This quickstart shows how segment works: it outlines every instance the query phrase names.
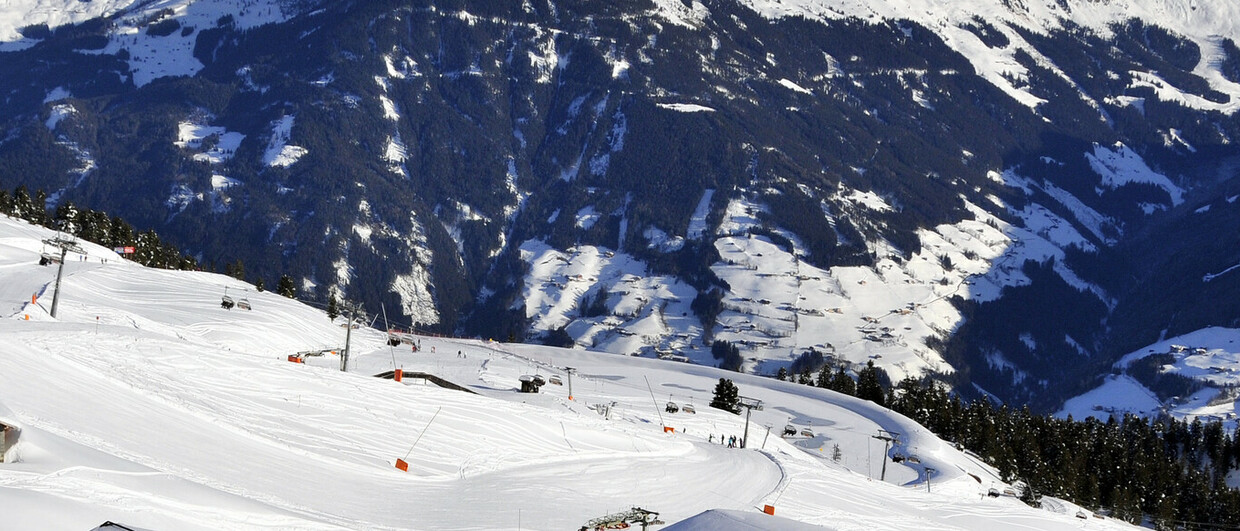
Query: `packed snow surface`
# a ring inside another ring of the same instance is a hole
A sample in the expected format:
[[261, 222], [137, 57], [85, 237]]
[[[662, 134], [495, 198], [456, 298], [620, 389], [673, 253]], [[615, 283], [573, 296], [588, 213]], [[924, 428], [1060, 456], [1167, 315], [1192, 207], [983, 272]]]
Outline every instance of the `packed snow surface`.
[[[0, 217], [0, 337], [7, 348], [0, 358], [0, 422], [20, 428], [20, 437], [0, 464], [0, 515], [14, 529], [90, 529], [108, 520], [143, 529], [576, 529], [589, 520], [636, 506], [656, 512], [669, 524], [694, 517], [682, 529], [703, 529], [726, 519], [765, 529], [1002, 529], [1079, 529], [1086, 525], [1072, 514], [1029, 508], [1011, 497], [987, 498], [987, 489], [1004, 486], [990, 469], [899, 415], [865, 402], [816, 388], [682, 363], [526, 345], [403, 335], [404, 343], [389, 347], [385, 333], [363, 326], [349, 332], [317, 309], [219, 274], [144, 269], [99, 246], [83, 243], [84, 254], [69, 253], [53, 319], [55, 266], [37, 265], [48, 230]], [[748, 448], [730, 448], [719, 439], [745, 436], [745, 417], [706, 407], [720, 376], [734, 379], [743, 395], [764, 402], [749, 421]], [[888, 462], [883, 482], [879, 480], [884, 447], [872, 438], [881, 429], [902, 434], [888, 453], [919, 456], [920, 464]], [[537, 395], [517, 392], [519, 377], [536, 374], [550, 380]], [[413, 373], [429, 373], [468, 390], [444, 389]], [[1089, 519], [1090, 529], [1125, 529], [1118, 521]], [[374, 377], [396, 367], [410, 372], [401, 382]], [[340, 370], [346, 335], [351, 345], [347, 373]], [[221, 308], [224, 295], [253, 309]], [[305, 363], [290, 363], [287, 357], [306, 352]], [[771, 504], [777, 518], [760, 513]], [[786, 424], [798, 435], [781, 436]]]

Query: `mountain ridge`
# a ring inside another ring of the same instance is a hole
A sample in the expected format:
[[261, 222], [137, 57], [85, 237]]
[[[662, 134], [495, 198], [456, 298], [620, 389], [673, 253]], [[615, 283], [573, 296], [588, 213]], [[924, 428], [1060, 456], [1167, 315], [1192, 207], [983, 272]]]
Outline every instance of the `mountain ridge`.
[[[1050, 408], [1105, 375], [1127, 338], [1166, 326], [1162, 313], [1145, 311], [1143, 285], [1126, 280], [1147, 247], [1195, 228], [1175, 225], [1220, 185], [1217, 172], [1233, 161], [1240, 87], [1227, 66], [1240, 62], [1227, 2], [976, 2], [974, 11], [936, 2], [628, 2], [604, 7], [553, 3], [436, 5], [399, 2], [351, 4], [220, 2], [94, 5], [75, 26], [39, 28], [3, 19], [35, 36], [3, 43], [11, 80], [29, 66], [38, 82], [7, 85], [0, 169], [8, 183], [48, 188], [54, 204], [66, 200], [115, 211], [143, 226], [155, 227], [207, 264], [243, 260], [258, 279], [292, 270], [308, 298], [343, 295], [394, 310], [408, 326], [492, 337], [558, 341], [625, 354], [681, 356], [714, 365], [709, 342], [720, 339], [743, 348], [743, 370], [772, 373], [806, 355], [849, 367], [873, 359], [895, 376], [932, 374], [1010, 401]], [[1182, 292], [1187, 305], [1218, 297], [1216, 291], [1197, 284]], [[1197, 315], [1196, 325], [1226, 325], [1235, 315]], [[1205, 214], [1228, 220], [1230, 202]], [[1218, 269], [1195, 258], [1187, 267]], [[110, 22], [84, 18], [109, 11]]]

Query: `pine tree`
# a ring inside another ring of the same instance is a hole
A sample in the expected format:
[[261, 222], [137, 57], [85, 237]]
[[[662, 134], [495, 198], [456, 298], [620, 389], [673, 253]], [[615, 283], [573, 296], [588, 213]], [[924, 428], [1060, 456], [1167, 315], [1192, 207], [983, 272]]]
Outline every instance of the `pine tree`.
[[787, 369], [784, 367], [780, 367], [776, 375], [776, 378], [781, 381], [787, 381], [789, 376]]
[[829, 365], [823, 365], [818, 373], [816, 383], [817, 387], [824, 388], [829, 388], [831, 381], [831, 374]]
[[843, 367], [839, 367], [832, 378], [829, 388], [835, 391], [852, 396], [856, 396], [856, 382], [845, 371]]
[[280, 277], [278, 283], [276, 292], [280, 295], [290, 298], [296, 298], [296, 289], [292, 278], [286, 274]]
[[33, 202], [25, 185], [19, 185], [14, 192], [12, 215], [22, 219], [27, 219], [33, 210]]
[[34, 198], [34, 208], [27, 219], [32, 223], [39, 225], [48, 226], [47, 202], [48, 198], [47, 193], [41, 189], [37, 189]]
[[332, 294], [329, 294], [329, 298], [326, 311], [328, 316], [332, 321], [340, 315], [339, 306], [338, 301], [333, 292]]
[[739, 391], [737, 387], [730, 379], [720, 378], [719, 382], [715, 388], [713, 397], [709, 405], [710, 407], [727, 411], [734, 413], [739, 413]]
[[858, 378], [856, 396], [859, 398], [872, 401], [881, 406], [885, 405], [885, 393], [879, 377], [878, 370], [874, 365], [872, 360], [869, 360], [865, 368], [858, 372]]
[[52, 227], [70, 234], [78, 234], [80, 227], [78, 221], [80, 214], [75, 205], [70, 201], [65, 201], [58, 206], [55, 212]]
[[257, 292], [261, 292], [265, 291], [265, 284], [264, 279], [260, 278], [256, 281], [255, 285]]
[[842, 458], [842, 452], [838, 443], [833, 445], [831, 457], [832, 461], [838, 464]]

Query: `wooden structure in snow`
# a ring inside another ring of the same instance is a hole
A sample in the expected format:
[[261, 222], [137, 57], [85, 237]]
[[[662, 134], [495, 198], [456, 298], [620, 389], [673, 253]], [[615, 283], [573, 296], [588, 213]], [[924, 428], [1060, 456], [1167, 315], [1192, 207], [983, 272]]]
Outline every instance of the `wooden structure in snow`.
[[5, 455], [10, 448], [16, 445], [20, 432], [16, 426], [0, 423], [0, 463], [5, 462]]

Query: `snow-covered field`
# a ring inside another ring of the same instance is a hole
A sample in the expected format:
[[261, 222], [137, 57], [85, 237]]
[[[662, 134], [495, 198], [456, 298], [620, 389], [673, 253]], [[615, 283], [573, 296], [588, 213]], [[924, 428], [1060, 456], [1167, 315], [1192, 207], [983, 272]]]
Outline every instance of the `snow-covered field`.
[[1170, 362], [1162, 365], [1161, 372], [1175, 374], [1203, 382], [1207, 386], [1189, 396], [1177, 397], [1165, 402], [1159, 399], [1155, 393], [1126, 374], [1111, 376], [1099, 387], [1066, 402], [1058, 415], [1082, 419], [1089, 416], [1101, 418], [1129, 413], [1145, 416], [1154, 416], [1164, 412], [1181, 419], [1200, 418], [1205, 421], [1222, 421], [1229, 432], [1239, 426], [1240, 400], [1235, 390], [1240, 384], [1240, 371], [1236, 368], [1240, 358], [1240, 329], [1210, 327], [1177, 337], [1165, 339], [1123, 356], [1114, 366], [1123, 371], [1142, 358], [1153, 355], [1170, 355]]
[[[1101, 529], [1126, 527], [1109, 519], [1080, 518], [1071, 504], [1050, 502], [1051, 511], [1032, 509], [1007, 496], [987, 497], [988, 489], [1005, 487], [989, 469], [906, 419], [874, 405], [820, 389], [690, 364], [525, 345], [426, 337], [414, 338], [422, 347], [386, 345], [386, 334], [364, 326], [352, 332], [349, 371], [339, 371], [346, 330], [318, 310], [218, 274], [145, 269], [89, 243], [85, 255], [69, 254], [55, 319], [50, 316], [55, 267], [37, 265], [48, 230], [0, 217], [0, 416], [0, 422], [20, 428], [20, 436], [0, 465], [0, 510], [4, 527], [16, 529], [89, 529], [107, 521], [148, 529], [576, 529], [591, 519], [635, 507], [657, 512], [677, 529], [802, 529]], [[735, 379], [742, 395], [763, 401], [750, 420], [748, 449], [728, 448], [718, 438], [744, 435], [745, 418], [706, 407], [721, 376]], [[374, 376], [394, 368], [435, 375], [473, 391], [449, 390], [410, 376], [399, 382]], [[890, 453], [919, 457], [920, 463], [886, 464], [885, 481], [878, 480], [885, 459], [878, 429], [902, 434]], [[559, 376], [535, 395], [516, 392], [521, 375]], [[249, 301], [253, 310], [220, 308], [224, 292]], [[697, 413], [667, 413], [667, 401], [693, 406]], [[289, 363], [290, 353], [327, 350], [300, 363]], [[798, 436], [781, 437], [785, 423], [796, 427]], [[775, 518], [760, 513], [765, 505], [774, 506]], [[408, 472], [395, 468], [398, 459], [408, 462]]]

